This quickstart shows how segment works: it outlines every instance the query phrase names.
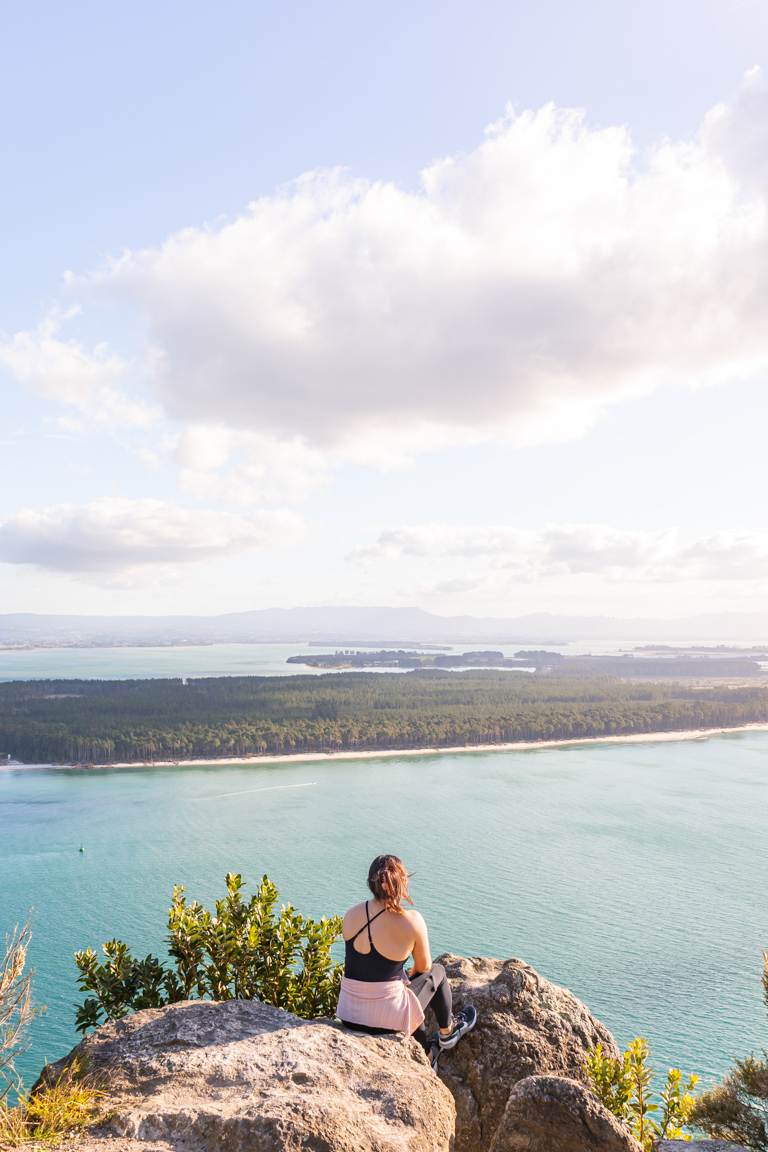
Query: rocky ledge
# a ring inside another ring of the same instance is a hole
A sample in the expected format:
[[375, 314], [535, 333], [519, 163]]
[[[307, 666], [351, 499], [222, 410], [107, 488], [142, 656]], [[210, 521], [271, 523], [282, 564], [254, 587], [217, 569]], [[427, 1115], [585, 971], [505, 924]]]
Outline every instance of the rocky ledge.
[[[523, 962], [442, 956], [459, 1006], [469, 999], [480, 1011], [478, 1027], [451, 1052], [441, 1055], [440, 1076], [435, 1076], [418, 1044], [404, 1037], [374, 1037], [352, 1032], [331, 1021], [305, 1021], [258, 1002], [188, 1002], [157, 1010], [146, 1010], [97, 1030], [75, 1049], [104, 1080], [107, 1096], [104, 1121], [71, 1146], [81, 1152], [280, 1152], [595, 1152], [638, 1152], [638, 1145], [584, 1087], [583, 1057], [598, 1041], [615, 1053], [614, 1038], [571, 993], [550, 983]], [[46, 1076], [57, 1076], [65, 1061], [46, 1069]]]
[[656, 1143], [654, 1152], [750, 1152], [744, 1146], [721, 1140], [703, 1140], [693, 1143], [675, 1139], [673, 1140], [661, 1140]]

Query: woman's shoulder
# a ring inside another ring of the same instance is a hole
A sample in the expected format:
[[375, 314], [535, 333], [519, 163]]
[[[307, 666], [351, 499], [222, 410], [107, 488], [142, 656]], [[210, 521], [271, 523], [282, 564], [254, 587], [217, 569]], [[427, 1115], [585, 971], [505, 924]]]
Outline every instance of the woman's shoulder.
[[343, 916], [343, 920], [345, 924], [350, 921], [353, 921], [361, 918], [365, 919], [365, 902], [361, 901], [347, 909]]
[[403, 914], [410, 922], [415, 929], [422, 929], [426, 927], [426, 924], [423, 916], [416, 908], [408, 908], [403, 910]]
[[[400, 914], [379, 908], [379, 912], [383, 912], [387, 919], [402, 922], [404, 920], [416, 929], [425, 927], [425, 922], [421, 913], [416, 908], [402, 908]], [[361, 901], [347, 909], [342, 918], [345, 926], [361, 922], [365, 923], [366, 918], [365, 913], [367, 901]]]

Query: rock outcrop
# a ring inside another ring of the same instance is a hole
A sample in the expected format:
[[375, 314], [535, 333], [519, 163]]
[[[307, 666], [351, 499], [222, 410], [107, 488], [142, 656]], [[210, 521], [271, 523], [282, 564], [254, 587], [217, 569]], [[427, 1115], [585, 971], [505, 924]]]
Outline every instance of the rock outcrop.
[[747, 1148], [742, 1145], [722, 1140], [705, 1140], [690, 1142], [675, 1139], [658, 1141], [655, 1146], [655, 1152], [750, 1152]]
[[[106, 1122], [80, 1139], [77, 1152], [153, 1152], [172, 1148], [176, 1152], [299, 1152], [449, 1152], [454, 1132], [454, 1104], [449, 1091], [432, 1072], [420, 1047], [408, 1038], [360, 1036], [328, 1022], [304, 1021], [273, 1007], [246, 1001], [211, 1002], [197, 1001], [144, 1011], [99, 1029], [78, 1047], [91, 1069], [104, 1077], [108, 1094]], [[52, 1066], [47, 1075], [56, 1077], [60, 1066]]]
[[[453, 1050], [440, 1056], [440, 1075], [455, 1097], [457, 1113], [456, 1152], [486, 1152], [495, 1146], [514, 1085], [529, 1077], [557, 1077], [584, 1082], [584, 1057], [599, 1041], [610, 1054], [619, 1055], [613, 1036], [572, 993], [549, 982], [523, 961], [465, 958], [447, 954], [440, 957], [451, 982], [456, 1007], [471, 1001], [480, 1012], [477, 1027]], [[594, 1104], [607, 1118], [609, 1114], [594, 1100]], [[524, 1124], [518, 1108], [517, 1125]], [[584, 1148], [599, 1146], [585, 1142]]]
[[639, 1152], [637, 1143], [613, 1115], [603, 1108], [583, 1084], [566, 1078], [553, 1076], [533, 1076], [522, 1080], [512, 1089], [501, 1122], [488, 1152], [562, 1152]]
[[[614, 1038], [571, 993], [548, 982], [523, 962], [449, 956], [440, 957], [448, 972], [457, 1006], [469, 1000], [479, 1009], [479, 1024], [454, 1050], [441, 1054], [439, 1078], [415, 1041], [405, 1037], [377, 1037], [351, 1032], [330, 1021], [305, 1021], [258, 1002], [189, 1002], [139, 1013], [99, 1029], [78, 1047], [92, 1069], [104, 1076], [108, 1091], [106, 1120], [76, 1143], [77, 1152], [258, 1152], [598, 1152], [638, 1152], [638, 1145], [584, 1086], [583, 1062], [587, 1051], [599, 1042], [616, 1054]], [[47, 1072], [56, 1077], [61, 1064]]]

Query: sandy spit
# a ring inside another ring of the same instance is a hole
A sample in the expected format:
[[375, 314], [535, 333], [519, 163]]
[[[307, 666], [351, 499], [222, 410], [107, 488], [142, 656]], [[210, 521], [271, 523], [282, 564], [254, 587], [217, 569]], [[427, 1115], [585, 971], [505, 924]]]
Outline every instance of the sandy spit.
[[[430, 747], [357, 751], [348, 750], [329, 753], [305, 753], [193, 759], [117, 762], [87, 766], [95, 768], [115, 768], [182, 767], [206, 765], [259, 765], [432, 756], [460, 754], [464, 753], [521, 752], [555, 748], [566, 748], [587, 745], [648, 743], [698, 740], [738, 733], [768, 731], [768, 723], [749, 723], [741, 726], [619, 735], [585, 738], [538, 741], [525, 741], [445, 747]], [[83, 764], [1, 764], [0, 768], [84, 768]]]

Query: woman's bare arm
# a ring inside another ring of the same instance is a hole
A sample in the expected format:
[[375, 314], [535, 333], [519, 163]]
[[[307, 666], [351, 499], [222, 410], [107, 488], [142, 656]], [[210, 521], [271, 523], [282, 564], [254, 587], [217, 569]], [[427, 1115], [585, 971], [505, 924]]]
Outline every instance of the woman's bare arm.
[[427, 927], [423, 917], [416, 910], [407, 912], [414, 929], [415, 937], [412, 949], [413, 966], [408, 974], [411, 978], [420, 973], [427, 972], [431, 969], [432, 963]]

